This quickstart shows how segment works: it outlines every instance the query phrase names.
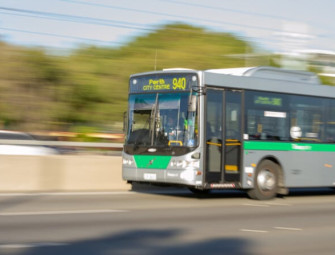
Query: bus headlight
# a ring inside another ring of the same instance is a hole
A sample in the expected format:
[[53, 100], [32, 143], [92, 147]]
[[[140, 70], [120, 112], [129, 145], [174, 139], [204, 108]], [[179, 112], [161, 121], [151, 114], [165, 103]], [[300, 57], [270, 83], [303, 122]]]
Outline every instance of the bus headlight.
[[199, 168], [200, 166], [200, 161], [198, 160], [194, 160], [190, 161], [186, 160], [172, 160], [170, 163], [170, 167], [175, 168], [185, 168], [189, 167], [194, 168]]
[[188, 170], [182, 171], [180, 175], [180, 178], [187, 181], [194, 181], [195, 179], [195, 177], [196, 171], [189, 169]]
[[187, 161], [185, 160], [179, 160], [178, 162], [177, 160], [177, 165], [175, 165], [179, 168], [185, 168], [187, 165]]
[[200, 161], [198, 160], [194, 160], [196, 161], [189, 161], [188, 164], [189, 167], [198, 168], [200, 167]]
[[135, 163], [132, 157], [130, 157], [124, 156], [122, 162], [124, 166], [134, 166], [135, 164]]

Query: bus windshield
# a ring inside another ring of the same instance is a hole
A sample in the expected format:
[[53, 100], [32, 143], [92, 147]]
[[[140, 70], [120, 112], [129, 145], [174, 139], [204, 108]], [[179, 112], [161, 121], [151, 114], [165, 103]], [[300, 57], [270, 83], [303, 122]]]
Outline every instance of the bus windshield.
[[130, 95], [129, 100], [129, 107], [128, 130], [126, 138], [126, 144], [129, 145], [156, 146], [160, 147], [169, 146], [175, 147], [173, 146], [193, 147], [197, 145], [197, 114], [197, 97], [189, 92], [182, 92], [178, 93], [161, 93], [139, 94]]

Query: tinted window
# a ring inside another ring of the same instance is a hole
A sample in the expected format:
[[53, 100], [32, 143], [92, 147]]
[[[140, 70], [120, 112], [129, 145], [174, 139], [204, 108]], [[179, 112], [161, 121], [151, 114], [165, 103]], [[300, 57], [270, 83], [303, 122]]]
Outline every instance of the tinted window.
[[[207, 89], [207, 101], [206, 118], [207, 116], [206, 125], [206, 154], [207, 158], [206, 161], [207, 163], [206, 168], [209, 173], [221, 173], [222, 145], [222, 141], [223, 107], [223, 91], [211, 89]], [[216, 180], [221, 177], [213, 176], [214, 180]], [[206, 176], [207, 180], [210, 180], [209, 176]]]
[[326, 113], [325, 105], [326, 101], [325, 99], [303, 96], [291, 96], [291, 101], [290, 105], [291, 111], [291, 129], [295, 128], [298, 132], [300, 137], [295, 137], [291, 131], [291, 136], [294, 140], [302, 142], [319, 142], [323, 141], [324, 134], [323, 113]]
[[289, 99], [287, 95], [282, 94], [259, 92], [251, 91], [247, 91], [245, 96], [246, 100], [246, 108], [245, 112], [246, 116], [246, 132], [249, 136], [249, 140], [280, 140], [285, 141], [289, 140], [289, 114], [288, 101]]
[[335, 141], [335, 100], [329, 100], [329, 106], [328, 115], [326, 119], [326, 123], [325, 140], [327, 142], [334, 143]]
[[[329, 109], [326, 105], [330, 105], [327, 99], [305, 96], [289, 95], [277, 93], [272, 93], [252, 91], [246, 91], [246, 117], [245, 128], [250, 140], [271, 140], [286, 141], [309, 142], [330, 142], [335, 140], [335, 101]], [[327, 113], [330, 115], [326, 124], [325, 118]], [[327, 132], [324, 130], [327, 125]]]

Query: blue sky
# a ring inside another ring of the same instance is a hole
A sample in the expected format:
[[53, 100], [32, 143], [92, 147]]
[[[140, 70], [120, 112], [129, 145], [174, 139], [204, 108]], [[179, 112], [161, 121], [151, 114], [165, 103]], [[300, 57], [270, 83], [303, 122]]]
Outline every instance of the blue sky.
[[20, 45], [37, 46], [60, 49], [71, 49], [83, 44], [91, 44], [116, 47], [122, 45], [135, 37], [152, 31], [167, 23], [182, 22], [201, 27], [218, 32], [229, 32], [254, 43], [262, 48], [274, 51], [289, 51], [297, 49], [314, 49], [335, 51], [335, 0], [329, 0], [212, 0], [124, 0], [120, 1], [112, 0], [0, 0], [0, 30], [1, 40]]

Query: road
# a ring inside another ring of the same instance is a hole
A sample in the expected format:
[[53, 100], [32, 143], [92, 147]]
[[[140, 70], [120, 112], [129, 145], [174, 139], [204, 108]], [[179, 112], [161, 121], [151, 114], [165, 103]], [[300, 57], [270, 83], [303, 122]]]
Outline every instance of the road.
[[270, 254], [334, 254], [335, 246], [335, 191], [324, 189], [309, 191], [296, 191], [287, 196], [269, 201], [256, 201], [248, 199], [242, 192], [234, 191], [217, 192], [211, 195], [199, 198], [185, 190], [163, 191], [156, 193], [145, 193], [125, 192], [18, 194], [0, 194], [0, 254], [22, 255], [85, 254], [105, 255], [110, 254], [150, 255], [185, 254], [239, 254], [243, 255]]

